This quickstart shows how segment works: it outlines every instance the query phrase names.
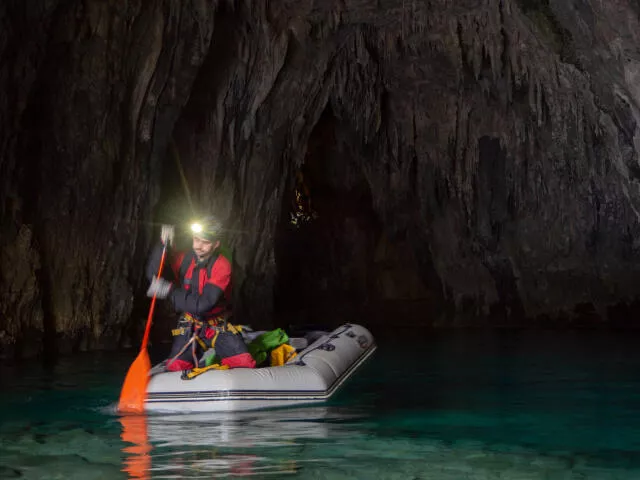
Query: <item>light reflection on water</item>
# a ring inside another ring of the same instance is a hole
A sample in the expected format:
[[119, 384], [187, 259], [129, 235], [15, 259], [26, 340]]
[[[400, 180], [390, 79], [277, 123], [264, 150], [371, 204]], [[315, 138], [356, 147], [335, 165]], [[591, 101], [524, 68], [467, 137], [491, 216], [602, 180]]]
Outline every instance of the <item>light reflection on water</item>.
[[353, 424], [365, 416], [354, 408], [318, 406], [300, 408], [247, 412], [202, 413], [185, 415], [124, 416], [119, 419], [122, 425], [122, 439], [128, 444], [125, 448], [124, 470], [133, 478], [149, 478], [149, 472], [156, 478], [212, 478], [211, 475], [242, 475], [290, 474], [297, 473], [302, 463], [314, 462], [314, 458], [304, 458], [299, 454], [312, 440], [336, 443], [347, 437], [351, 442], [360, 434]]
[[346, 479], [531, 479], [640, 479], [640, 352], [638, 335], [577, 332], [519, 333], [444, 332], [419, 339], [404, 338], [393, 345], [385, 338], [376, 354], [327, 405], [257, 412], [119, 417], [113, 410], [123, 378], [137, 352], [77, 355], [43, 367], [33, 362], [9, 369], [0, 364], [0, 478], [81, 480], [232, 477]]

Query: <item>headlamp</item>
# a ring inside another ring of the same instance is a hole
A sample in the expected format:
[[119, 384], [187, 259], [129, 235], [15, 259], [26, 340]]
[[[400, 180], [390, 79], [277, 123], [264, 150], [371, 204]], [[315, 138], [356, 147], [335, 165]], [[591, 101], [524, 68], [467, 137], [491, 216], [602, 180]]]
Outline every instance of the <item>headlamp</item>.
[[220, 231], [220, 225], [216, 221], [205, 218], [198, 221], [191, 222], [190, 229], [192, 235], [207, 241], [214, 241], [219, 239]]

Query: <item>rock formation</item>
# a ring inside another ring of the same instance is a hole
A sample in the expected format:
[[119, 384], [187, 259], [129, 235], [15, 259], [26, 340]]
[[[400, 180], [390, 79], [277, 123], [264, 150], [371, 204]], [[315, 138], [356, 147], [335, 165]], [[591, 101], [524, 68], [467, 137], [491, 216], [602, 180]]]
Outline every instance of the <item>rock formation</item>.
[[[0, 5], [0, 344], [4, 354], [30, 354], [45, 348], [66, 350], [109, 347], [137, 341], [147, 304], [142, 268], [159, 221], [177, 221], [194, 203], [226, 218], [234, 256], [237, 317], [257, 325], [354, 320], [369, 324], [474, 325], [488, 321], [501, 324], [590, 320], [613, 323], [627, 320], [637, 302], [640, 152], [640, 5], [632, 0], [433, 0], [213, 1], [133, 0], [121, 1], [7, 0]], [[289, 221], [297, 173], [302, 171], [317, 218], [296, 228]]]

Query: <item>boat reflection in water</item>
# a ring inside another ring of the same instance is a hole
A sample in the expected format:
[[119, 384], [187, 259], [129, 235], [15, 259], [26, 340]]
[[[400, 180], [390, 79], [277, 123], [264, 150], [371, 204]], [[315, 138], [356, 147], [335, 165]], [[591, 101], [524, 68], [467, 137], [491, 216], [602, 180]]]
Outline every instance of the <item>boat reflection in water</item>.
[[[363, 416], [352, 409], [322, 406], [316, 407], [240, 412], [183, 414], [140, 416], [124, 416], [119, 419], [123, 428], [121, 438], [127, 445], [122, 449], [125, 454], [123, 469], [132, 479], [165, 478], [208, 478], [212, 476], [296, 473], [301, 459], [300, 448], [315, 442], [322, 443], [334, 442], [346, 436], [354, 436], [356, 422], [349, 422]], [[305, 455], [305, 461], [313, 461]]]

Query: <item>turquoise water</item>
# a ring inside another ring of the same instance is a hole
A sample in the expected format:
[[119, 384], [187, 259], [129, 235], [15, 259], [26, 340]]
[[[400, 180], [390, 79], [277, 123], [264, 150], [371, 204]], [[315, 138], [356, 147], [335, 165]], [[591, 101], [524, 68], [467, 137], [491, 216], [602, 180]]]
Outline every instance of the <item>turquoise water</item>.
[[153, 416], [146, 419], [146, 440], [124, 441], [122, 435], [145, 424], [124, 424], [113, 411], [122, 379], [136, 352], [83, 354], [46, 366], [33, 362], [16, 369], [0, 369], [0, 478], [47, 479], [186, 478], [225, 478], [229, 477], [339, 479], [640, 479], [640, 338], [639, 334], [594, 332], [492, 333], [471, 332], [429, 334], [421, 341], [379, 339], [380, 349], [332, 401], [324, 406], [239, 414]]

